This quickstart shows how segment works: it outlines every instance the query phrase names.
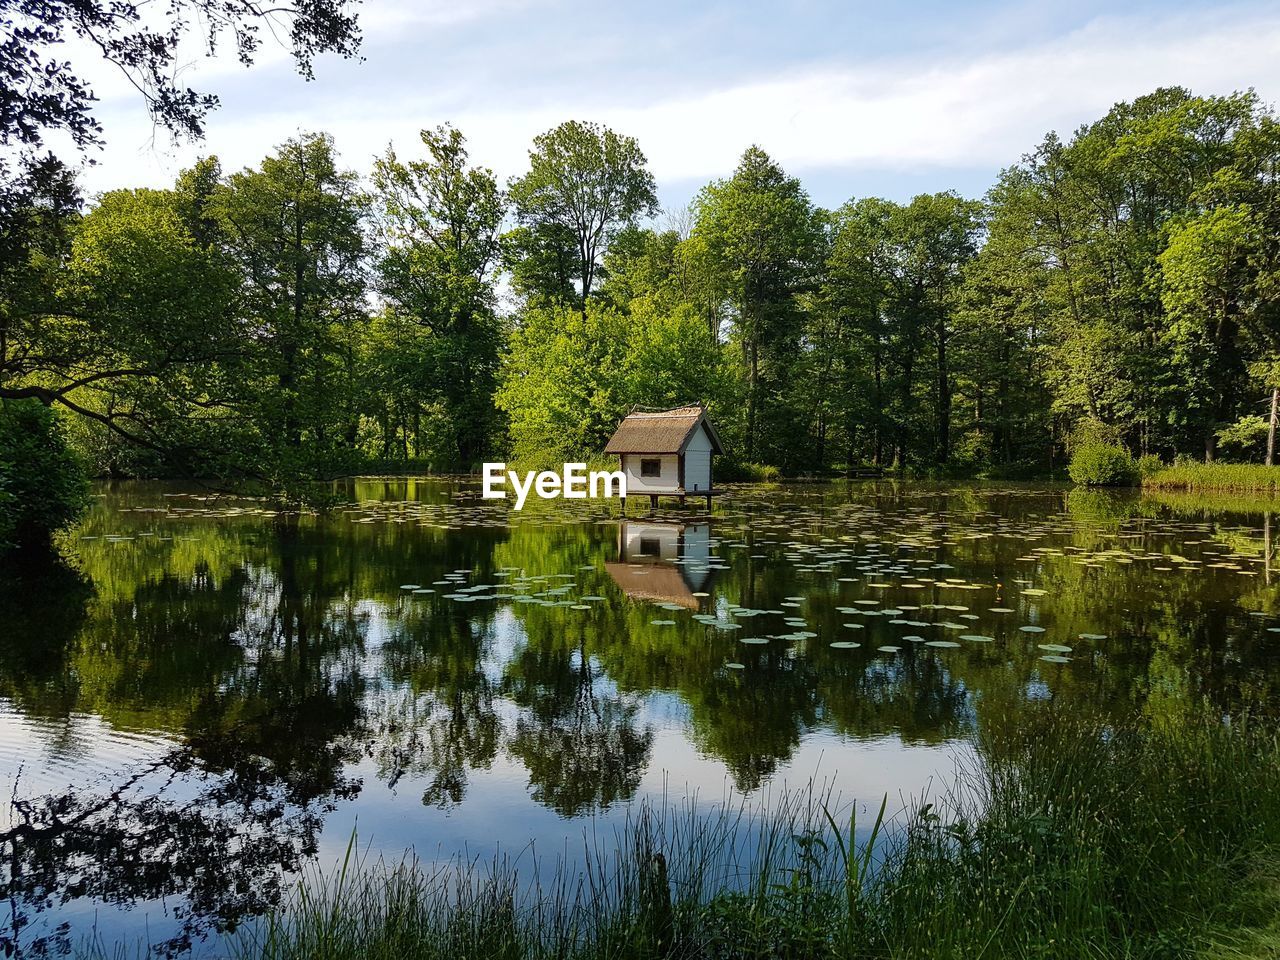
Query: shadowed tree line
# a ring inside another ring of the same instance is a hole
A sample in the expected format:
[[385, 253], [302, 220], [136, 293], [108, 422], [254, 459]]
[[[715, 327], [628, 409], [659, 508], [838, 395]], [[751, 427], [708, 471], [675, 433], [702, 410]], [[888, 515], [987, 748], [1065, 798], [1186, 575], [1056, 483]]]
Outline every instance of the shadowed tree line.
[[1081, 431], [1156, 457], [1265, 456], [1276, 366], [1280, 126], [1253, 93], [1204, 98], [1173, 87], [1123, 104], [1064, 139], [1053, 133], [1005, 172], [982, 201], [943, 191], [899, 203], [868, 197], [825, 211], [766, 152], [751, 146], [730, 176], [706, 185], [685, 211], [661, 213], [639, 143], [594, 123], [567, 122], [535, 139], [526, 172], [504, 184], [470, 157], [462, 133], [446, 125], [426, 132], [410, 156], [388, 149], [365, 177], [343, 165], [329, 136], [302, 133], [253, 168], [226, 172], [213, 157], [182, 173], [169, 190], [113, 190], [84, 208], [66, 174], [35, 178], [7, 230], [11, 259], [0, 279], [0, 397], [41, 401], [61, 411], [70, 443], [101, 473], [185, 473], [251, 482], [267, 492], [296, 491], [307, 479], [378, 465], [462, 470], [502, 454], [529, 461], [593, 455], [630, 406], [708, 401], [734, 460], [769, 465], [791, 474], [860, 467], [1031, 473], [1058, 467]]

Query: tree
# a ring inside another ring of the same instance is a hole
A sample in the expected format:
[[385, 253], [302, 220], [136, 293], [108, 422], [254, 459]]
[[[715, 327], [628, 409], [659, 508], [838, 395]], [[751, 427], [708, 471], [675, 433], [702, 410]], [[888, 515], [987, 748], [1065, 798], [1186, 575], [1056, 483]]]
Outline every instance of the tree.
[[577, 304], [583, 312], [595, 288], [600, 260], [618, 229], [657, 213], [656, 185], [637, 142], [599, 125], [571, 120], [535, 138], [528, 173], [512, 181], [509, 190], [520, 223], [530, 233], [518, 235], [523, 249], [551, 249], [576, 260], [573, 276], [577, 286]]
[[499, 253], [498, 232], [506, 207], [491, 170], [469, 166], [463, 134], [448, 126], [420, 133], [429, 159], [403, 163], [392, 150], [376, 161], [373, 175], [383, 250], [378, 264], [379, 290], [396, 311], [427, 331], [421, 359], [430, 369], [431, 392], [425, 397], [441, 400], [449, 420], [453, 463], [467, 468], [482, 459], [484, 445], [495, 430], [492, 401], [503, 329], [494, 309], [495, 268]]
[[65, 131], [80, 148], [101, 142], [102, 129], [93, 114], [94, 94], [90, 84], [56, 54], [63, 43], [74, 37], [96, 45], [103, 59], [119, 68], [144, 99], [155, 121], [171, 131], [195, 138], [202, 136], [204, 118], [218, 103], [217, 96], [181, 87], [176, 79], [180, 44], [195, 31], [211, 56], [229, 35], [240, 63], [251, 65], [260, 47], [260, 28], [288, 34], [292, 55], [301, 73], [310, 80], [315, 56], [330, 52], [349, 58], [357, 54], [360, 36], [352, 0], [303, 0], [288, 6], [266, 7], [237, 0], [173, 0], [144, 18], [141, 6], [98, 0], [55, 1], [5, 0], [0, 43], [0, 144], [39, 147], [52, 131]]
[[1162, 280], [1162, 301], [1167, 317], [1161, 334], [1171, 357], [1178, 386], [1185, 399], [1184, 420], [1203, 437], [1205, 460], [1213, 460], [1219, 431], [1231, 421], [1237, 395], [1247, 387], [1246, 361], [1242, 350], [1240, 297], [1248, 280], [1238, 275], [1245, 266], [1250, 224], [1247, 210], [1218, 208], [1171, 227], [1169, 241], [1158, 257]]
[[1251, 161], [1241, 164], [1242, 151], [1268, 123], [1253, 93], [1198, 98], [1185, 90], [1171, 87], [1114, 107], [1105, 117], [1082, 128], [1066, 143], [1051, 135], [1020, 164], [1004, 172], [993, 197], [992, 219], [1009, 231], [1010, 249], [1021, 248], [1023, 268], [1042, 278], [1027, 290], [1044, 302], [1046, 373], [1056, 410], [1068, 423], [1086, 418], [1115, 426], [1138, 452], [1201, 450], [1211, 459], [1218, 430], [1236, 418], [1235, 400], [1244, 371], [1236, 306], [1220, 297], [1233, 267], [1217, 255], [1234, 246], [1231, 207], [1266, 181], [1268, 147], [1255, 149]]
[[251, 345], [237, 374], [246, 389], [245, 400], [257, 402], [254, 417], [274, 470], [325, 469], [350, 458], [359, 436], [358, 340], [367, 324], [365, 305], [367, 247], [362, 225], [367, 203], [354, 173], [339, 168], [329, 136], [310, 134], [287, 140], [257, 168], [232, 175], [210, 200], [211, 212], [222, 226], [226, 256], [238, 272], [244, 333]]
[[733, 392], [720, 347], [708, 338], [699, 316], [686, 306], [666, 315], [644, 301], [633, 303], [630, 316], [594, 300], [584, 313], [571, 307], [527, 311], [522, 324], [512, 333], [495, 402], [507, 416], [515, 459], [534, 463], [597, 456], [622, 417], [635, 405], [666, 407], [703, 400], [715, 411], [729, 411]]
[[[144, 446], [157, 446], [140, 431], [127, 429], [122, 418], [85, 406], [82, 387], [133, 389], [142, 379], [170, 375], [187, 357], [166, 357], [160, 370], [154, 350], [141, 357], [130, 356], [141, 340], [130, 325], [103, 325], [57, 294], [62, 287], [58, 273], [69, 246], [79, 204], [72, 175], [52, 153], [39, 153], [51, 135], [65, 135], [78, 151], [102, 144], [104, 133], [94, 113], [95, 94], [79, 70], [56, 56], [63, 42], [75, 37], [96, 47], [104, 60], [117, 66], [142, 96], [155, 122], [176, 135], [200, 139], [208, 112], [219, 103], [216, 96], [179, 85], [179, 47], [196, 34], [210, 55], [229, 37], [241, 64], [250, 66], [259, 50], [261, 29], [288, 36], [293, 60], [309, 80], [315, 56], [329, 52], [354, 57], [360, 37], [352, 0], [304, 0], [289, 6], [265, 7], [236, 0], [173, 0], [159, 8], [97, 0], [6, 0], [0, 20], [0, 143], [9, 155], [0, 160], [0, 398], [29, 396], [72, 410]], [[132, 320], [154, 342], [163, 338], [156, 323], [172, 321], [172, 316], [138, 316]], [[29, 375], [43, 357], [52, 361], [52, 383], [33, 381]], [[184, 325], [174, 324], [174, 347]]]
[[[1268, 115], [1258, 113], [1242, 124], [1232, 143], [1231, 163], [1219, 169], [1193, 197], [1193, 209], [1171, 225], [1166, 246], [1159, 255], [1163, 305], [1169, 318], [1164, 332], [1194, 410], [1203, 410], [1200, 430], [1215, 437], [1239, 411], [1239, 396], [1247, 395], [1250, 377], [1270, 390], [1267, 463], [1272, 463], [1280, 394], [1275, 362], [1280, 353], [1280, 173], [1280, 124]], [[1206, 455], [1212, 454], [1212, 441], [1206, 437]]]
[[820, 409], [820, 422], [843, 434], [848, 464], [858, 459], [857, 443], [862, 426], [869, 432], [867, 453], [874, 466], [883, 465], [888, 424], [885, 407], [888, 336], [885, 308], [889, 293], [891, 247], [887, 222], [897, 206], [878, 197], [849, 202], [830, 215], [822, 284], [817, 294], [814, 339], [827, 363], [817, 381], [815, 403]]
[[551, 224], [542, 224], [535, 227], [517, 226], [503, 234], [501, 243], [503, 268], [509, 277], [512, 289], [529, 308], [550, 308], [579, 302], [575, 284], [579, 263], [571, 228]]
[[613, 309], [593, 302], [583, 310], [567, 307], [527, 310], [519, 327], [513, 331], [504, 360], [503, 377], [495, 401], [507, 418], [515, 460], [553, 463], [559, 458], [570, 460], [601, 450], [625, 406], [620, 387], [626, 350], [626, 317]]
[[953, 396], [953, 375], [948, 351], [955, 329], [953, 317], [966, 263], [975, 255], [981, 205], [948, 192], [915, 197], [908, 205], [896, 209], [888, 222], [894, 254], [891, 311], [899, 327], [910, 331], [902, 361], [904, 370], [901, 417], [910, 414], [911, 368], [915, 344], [921, 339], [929, 339], [934, 363], [934, 397], [935, 422], [932, 460], [945, 464], [950, 457]]
[[52, 535], [77, 520], [88, 504], [87, 482], [82, 468], [68, 446], [62, 429], [53, 411], [34, 400], [0, 401], [0, 552], [12, 547], [48, 548]]
[[1046, 325], [1045, 278], [1042, 272], [1029, 268], [1019, 238], [1023, 235], [1022, 210], [1015, 204], [1004, 204], [1004, 198], [994, 193], [988, 200], [985, 241], [977, 256], [966, 266], [956, 314], [956, 349], [957, 390], [965, 399], [973, 430], [965, 442], [965, 457], [971, 462], [986, 462], [1004, 467], [1017, 464], [1022, 470], [1035, 471], [1052, 462], [1054, 422], [1050, 391], [1045, 384], [1043, 338]]
[[[797, 355], [801, 325], [799, 294], [814, 285], [816, 264], [821, 250], [821, 223], [799, 181], [789, 176], [758, 146], [745, 151], [732, 178], [705, 186], [696, 203], [697, 220], [692, 238], [719, 267], [725, 298], [729, 302], [747, 380], [745, 421], [742, 431], [746, 459], [762, 455], [772, 460], [783, 460], [790, 447], [779, 439], [789, 433], [785, 408], [765, 410], [767, 398], [778, 393], [773, 388], [785, 380], [784, 371], [789, 360]], [[777, 432], [762, 436], [762, 411], [775, 415]]]
[[139, 447], [170, 454], [175, 444], [192, 451], [201, 445], [191, 424], [185, 424], [181, 437], [165, 429], [162, 396], [209, 410], [217, 405], [210, 393], [215, 366], [234, 346], [233, 279], [188, 233], [171, 191], [138, 190], [108, 192], [93, 211], [73, 225], [59, 222], [56, 209], [45, 207], [44, 242], [27, 253], [36, 290], [15, 276], [10, 297], [0, 303], [0, 397], [31, 397], [61, 407], [98, 424]]

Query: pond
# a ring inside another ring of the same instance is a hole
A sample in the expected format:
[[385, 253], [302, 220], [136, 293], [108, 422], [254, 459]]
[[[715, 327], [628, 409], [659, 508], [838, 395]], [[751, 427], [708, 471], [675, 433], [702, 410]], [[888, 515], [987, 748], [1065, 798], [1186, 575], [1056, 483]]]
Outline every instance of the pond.
[[0, 581], [0, 785], [9, 799], [0, 822], [0, 945], [7, 954], [51, 954], [93, 940], [109, 949], [217, 953], [219, 933], [259, 915], [307, 864], [336, 864], [354, 836], [368, 857], [486, 858], [501, 850], [562, 856], [590, 832], [620, 821], [640, 801], [768, 804], [782, 790], [816, 784], [862, 809], [888, 795], [900, 804], [944, 785], [978, 727], [1047, 699], [1070, 711], [1161, 714], [1204, 699], [1222, 711], [1277, 712], [1280, 618], [1270, 516], [1249, 502], [995, 485], [954, 487], [877, 483], [732, 488], [709, 518], [692, 508], [621, 518], [616, 502], [531, 503], [517, 514], [464, 481], [355, 480], [352, 505], [326, 517], [278, 514], [263, 504], [153, 483], [103, 484], [62, 565], [8, 571]]

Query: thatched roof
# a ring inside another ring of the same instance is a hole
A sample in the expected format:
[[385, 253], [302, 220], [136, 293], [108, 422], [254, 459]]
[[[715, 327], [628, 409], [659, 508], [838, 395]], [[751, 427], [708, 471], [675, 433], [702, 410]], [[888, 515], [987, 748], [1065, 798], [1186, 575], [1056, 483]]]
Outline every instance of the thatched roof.
[[625, 416], [603, 451], [608, 454], [676, 454], [681, 452], [700, 424], [704, 425], [715, 453], [720, 454], [724, 452], [717, 433], [702, 406], [687, 406], [664, 411], [645, 412], [637, 411]]

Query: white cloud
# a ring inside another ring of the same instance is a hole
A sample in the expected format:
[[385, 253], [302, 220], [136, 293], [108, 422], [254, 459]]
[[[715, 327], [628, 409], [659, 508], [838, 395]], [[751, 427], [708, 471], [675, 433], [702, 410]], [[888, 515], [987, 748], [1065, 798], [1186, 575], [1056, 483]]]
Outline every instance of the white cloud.
[[[226, 109], [211, 122], [206, 150], [220, 154], [229, 168], [257, 162], [275, 143], [299, 129], [324, 129], [333, 133], [348, 163], [361, 169], [390, 140], [409, 150], [417, 129], [450, 120], [469, 136], [473, 157], [506, 177], [522, 170], [530, 140], [537, 133], [569, 118], [598, 120], [638, 138], [659, 181], [707, 179], [729, 173], [745, 145], [759, 143], [795, 173], [817, 168], [896, 169], [999, 167], [1014, 161], [1052, 128], [1064, 132], [1105, 112], [1112, 104], [1166, 85], [1183, 85], [1201, 93], [1223, 93], [1254, 86], [1265, 99], [1280, 93], [1280, 13], [1238, 10], [1231, 15], [1171, 16], [1160, 23], [1108, 17], [1049, 43], [965, 59], [924, 61], [907, 57], [857, 65], [826, 63], [635, 107], [633, 90], [621, 91], [611, 107], [608, 88], [566, 91], [530, 110], [485, 104], [511, 102], [504, 92], [434, 88], [430, 93], [349, 88], [304, 110], [232, 116]], [[135, 182], [163, 182], [196, 152], [189, 149], [164, 156], [146, 147], [150, 129], [135, 115], [110, 118], [111, 150], [87, 179], [96, 188]], [[941, 171], [938, 189], [948, 186]]]

